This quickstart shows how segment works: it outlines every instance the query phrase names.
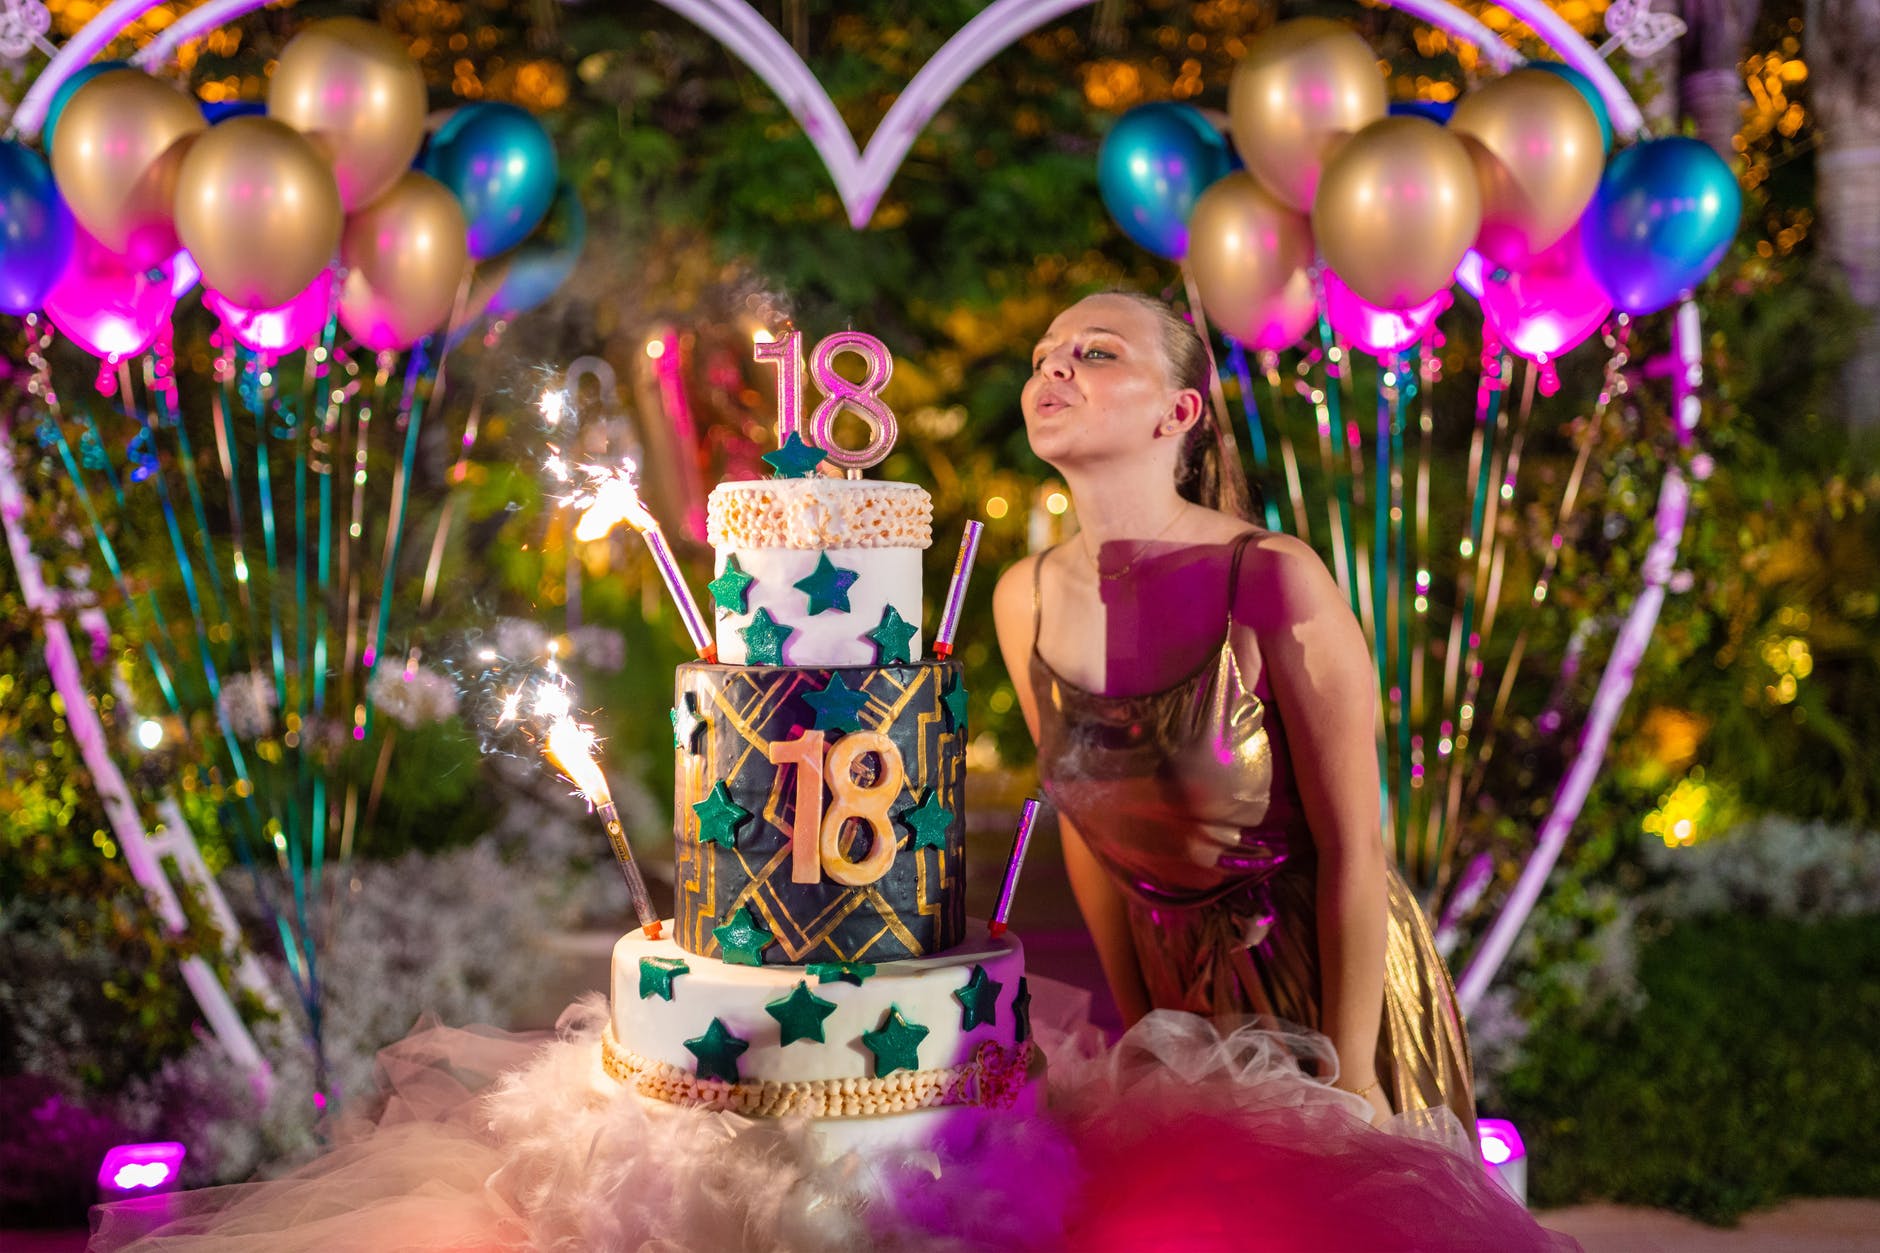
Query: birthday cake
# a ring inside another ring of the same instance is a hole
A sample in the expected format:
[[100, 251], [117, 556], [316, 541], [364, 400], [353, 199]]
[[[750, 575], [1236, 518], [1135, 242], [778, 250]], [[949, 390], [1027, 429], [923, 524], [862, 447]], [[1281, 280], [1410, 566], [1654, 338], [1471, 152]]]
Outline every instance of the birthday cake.
[[[813, 446], [793, 431], [768, 458], [777, 477], [719, 484], [707, 502], [715, 658], [678, 667], [674, 708], [676, 878], [674, 918], [655, 937], [642, 928], [616, 943], [603, 1059], [607, 1072], [648, 1099], [763, 1117], [809, 1115], [832, 1151], [872, 1142], [917, 1145], [967, 1132], [988, 1116], [1035, 1107], [1044, 1063], [1031, 1038], [1023, 949], [1015, 934], [966, 917], [963, 820], [968, 700], [959, 663], [923, 649], [922, 557], [932, 540], [930, 497], [918, 485], [862, 479], [848, 450]], [[850, 476], [832, 476], [825, 459], [842, 461]]]

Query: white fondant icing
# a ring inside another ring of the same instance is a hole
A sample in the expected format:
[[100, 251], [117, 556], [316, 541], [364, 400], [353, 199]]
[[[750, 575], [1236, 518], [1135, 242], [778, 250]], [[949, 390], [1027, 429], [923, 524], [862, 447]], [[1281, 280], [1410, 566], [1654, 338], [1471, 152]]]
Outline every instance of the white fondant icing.
[[[718, 608], [716, 631], [719, 660], [726, 664], [747, 665], [748, 648], [740, 632], [761, 608], [793, 632], [783, 644], [781, 664], [806, 667], [876, 665], [879, 651], [867, 634], [880, 624], [885, 606], [892, 605], [903, 619], [918, 628], [910, 644], [910, 658], [922, 656], [921, 622], [924, 608], [920, 549], [913, 548], [830, 549], [759, 548], [718, 550], [713, 577], [723, 573], [727, 558], [735, 556], [741, 569], [755, 580], [748, 588], [746, 613], [736, 614]], [[814, 573], [825, 554], [834, 565], [859, 575], [847, 592], [850, 609], [810, 614], [810, 597], [794, 584]]]
[[[611, 1011], [615, 1035], [623, 1049], [695, 1071], [697, 1060], [683, 1042], [704, 1035], [714, 1018], [750, 1046], [738, 1059], [741, 1080], [790, 1082], [875, 1077], [874, 1056], [862, 1041], [862, 1032], [880, 1030], [893, 1006], [910, 1022], [929, 1029], [917, 1048], [921, 1070], [965, 1065], [983, 1041], [1013, 1046], [1016, 1020], [1012, 1006], [1024, 971], [1023, 948], [1013, 932], [992, 940], [983, 921], [968, 919], [969, 942], [932, 957], [883, 963], [858, 987], [842, 981], [821, 982], [804, 967], [735, 965], [682, 950], [672, 939], [649, 940], [638, 930], [623, 937], [614, 949]], [[824, 1043], [801, 1040], [782, 1046], [780, 1023], [765, 1010], [768, 1004], [785, 998], [804, 980], [815, 995], [837, 1006], [822, 1022]], [[968, 985], [976, 965], [998, 984], [993, 1021], [963, 1030], [963, 1006], [952, 994]], [[682, 958], [689, 970], [673, 979], [673, 1000], [638, 995], [641, 957]]]

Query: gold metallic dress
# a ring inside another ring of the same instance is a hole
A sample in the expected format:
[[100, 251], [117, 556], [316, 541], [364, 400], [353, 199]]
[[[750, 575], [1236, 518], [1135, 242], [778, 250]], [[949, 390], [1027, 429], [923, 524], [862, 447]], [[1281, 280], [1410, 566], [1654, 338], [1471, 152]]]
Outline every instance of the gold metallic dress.
[[[1034, 641], [1030, 669], [1039, 712], [1039, 771], [1046, 794], [1124, 891], [1134, 944], [1152, 1005], [1206, 1015], [1267, 1014], [1314, 1029], [1321, 1027], [1315, 848], [1285, 751], [1285, 736], [1263, 680], [1245, 688], [1234, 649], [1231, 594], [1226, 637], [1217, 655], [1173, 687], [1140, 696], [1108, 697], [1079, 688], [1055, 673], [1036, 648], [1043, 603], [1034, 575]], [[1472, 1063], [1450, 980], [1421, 909], [1394, 866], [1387, 871], [1389, 904], [1384, 1010], [1376, 1058], [1376, 1070], [1397, 1112], [1448, 1106], [1473, 1136]], [[1237, 588], [1240, 559], [1249, 534], [1234, 546], [1229, 587]]]

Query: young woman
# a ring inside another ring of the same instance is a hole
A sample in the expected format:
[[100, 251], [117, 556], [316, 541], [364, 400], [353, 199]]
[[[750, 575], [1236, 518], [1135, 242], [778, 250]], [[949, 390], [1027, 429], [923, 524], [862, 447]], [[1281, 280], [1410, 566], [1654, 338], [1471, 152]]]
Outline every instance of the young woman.
[[1093, 295], [1062, 312], [1036, 346], [1022, 404], [1031, 446], [1069, 485], [1081, 533], [1008, 569], [993, 598], [999, 641], [1038, 749], [1041, 784], [1058, 811], [1068, 876], [1126, 1024], [1160, 1008], [1206, 1015], [1267, 1014], [1324, 1033], [1339, 1056], [1337, 1086], [1366, 1099], [1377, 1114], [1448, 1107], [1473, 1134], [1472, 1063], [1449, 979], [1416, 901], [1384, 855], [1374, 732], [1378, 697], [1368, 648], [1344, 598], [1307, 544], [1253, 527], [1236, 509], [1237, 468], [1205, 402], [1210, 361], [1196, 331], [1164, 304], [1132, 293]]

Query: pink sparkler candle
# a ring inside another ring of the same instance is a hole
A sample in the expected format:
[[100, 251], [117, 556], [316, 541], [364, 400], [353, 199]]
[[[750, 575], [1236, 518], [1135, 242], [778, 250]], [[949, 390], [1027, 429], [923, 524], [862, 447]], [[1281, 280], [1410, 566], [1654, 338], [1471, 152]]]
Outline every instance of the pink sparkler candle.
[[1007, 929], [1011, 903], [1036, 822], [1041, 803], [1037, 798], [1027, 798], [1015, 833], [1013, 845], [993, 916], [989, 924], [990, 935], [995, 939], [1001, 937]]
[[966, 526], [944, 604], [940, 623], [933, 647], [934, 655], [943, 660], [951, 656], [957, 627], [983, 527], [977, 520], [968, 520]]
[[574, 533], [577, 540], [586, 542], [602, 539], [623, 521], [640, 532], [679, 611], [685, 627], [700, 659], [715, 664], [717, 654], [711, 631], [687, 585], [656, 518], [641, 504], [634, 481], [635, 468], [630, 460], [618, 469], [584, 467], [590, 476], [588, 489], [570, 502], [583, 508]]
[[605, 823], [609, 841], [629, 890], [642, 931], [648, 939], [661, 939], [662, 926], [623, 830], [611, 794], [595, 755], [596, 744], [593, 732], [566, 716], [560, 716], [552, 723], [544, 740], [544, 755], [581, 791]]

